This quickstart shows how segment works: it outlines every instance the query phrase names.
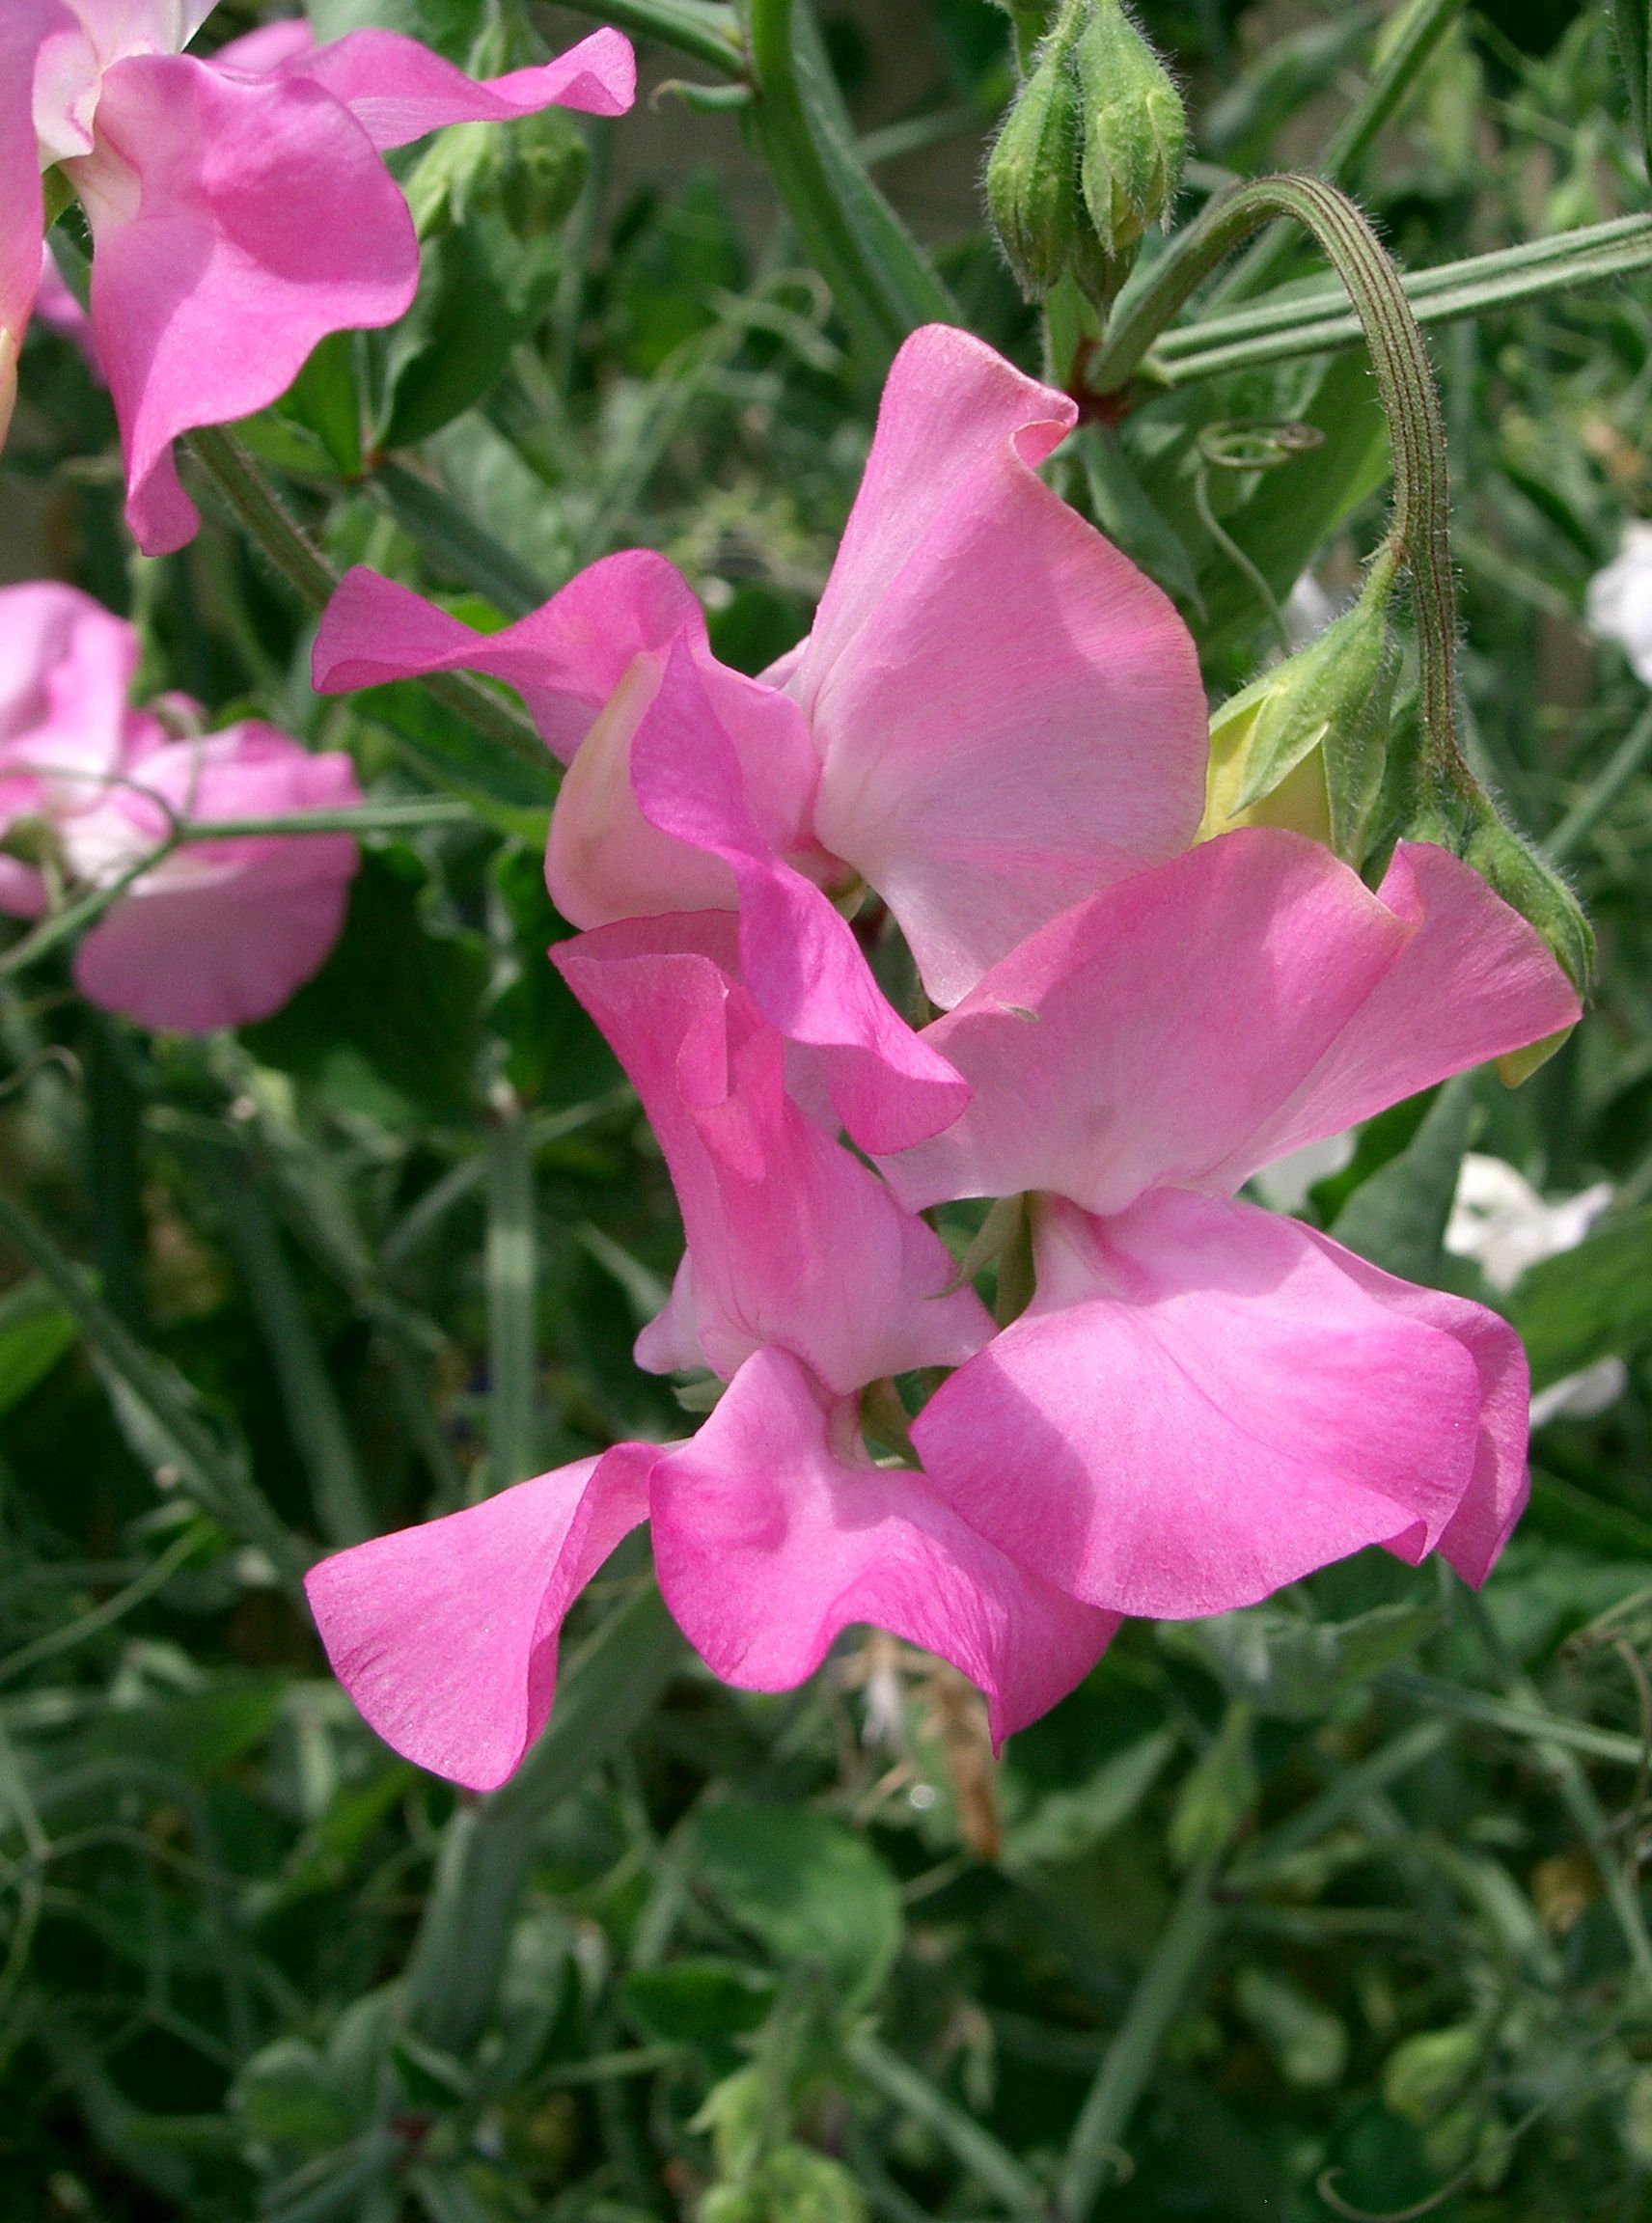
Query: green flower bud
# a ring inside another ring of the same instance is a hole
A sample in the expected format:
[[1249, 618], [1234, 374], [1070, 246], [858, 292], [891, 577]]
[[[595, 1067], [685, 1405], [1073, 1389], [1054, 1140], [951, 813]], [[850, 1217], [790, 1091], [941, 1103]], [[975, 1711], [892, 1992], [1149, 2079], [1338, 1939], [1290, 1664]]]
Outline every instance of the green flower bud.
[[1363, 864], [1383, 775], [1395, 669], [1387, 613], [1398, 567], [1386, 551], [1376, 560], [1359, 602], [1304, 649], [1269, 671], [1221, 707], [1212, 721], [1205, 813], [1198, 837], [1207, 838], [1244, 825], [1282, 826], [1323, 842], [1358, 869]]
[[1084, 199], [1105, 257], [1115, 261], [1134, 252], [1147, 225], [1168, 214], [1177, 189], [1186, 149], [1186, 119], [1180, 96], [1154, 50], [1127, 15], [1119, 0], [1098, 0], [1076, 42], [1073, 59], [1082, 103], [1080, 176]]
[[1029, 301], [1043, 297], [1067, 267], [1079, 213], [1077, 189], [1079, 92], [1071, 62], [1072, 34], [1064, 24], [1045, 42], [1009, 110], [987, 162], [985, 184], [988, 212], [1011, 267]]

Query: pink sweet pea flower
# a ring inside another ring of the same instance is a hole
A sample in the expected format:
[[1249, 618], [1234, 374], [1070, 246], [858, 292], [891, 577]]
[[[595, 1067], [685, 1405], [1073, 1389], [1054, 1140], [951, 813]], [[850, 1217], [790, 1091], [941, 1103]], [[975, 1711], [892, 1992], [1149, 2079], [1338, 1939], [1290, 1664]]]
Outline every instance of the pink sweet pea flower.
[[971, 1526], [1067, 1594], [1120, 1614], [1185, 1618], [1236, 1608], [1370, 1543], [1414, 1561], [1437, 1546], [1467, 1579], [1483, 1580], [1525, 1502], [1526, 1361], [1511, 1329], [1482, 1307], [1393, 1279], [1316, 1232], [1233, 1197], [1253, 1171], [1451, 1074], [1576, 1023], [1579, 1000], [1536, 933], [1466, 866], [1432, 846], [1402, 846], [1377, 894], [1319, 845], [1284, 832], [1250, 830], [1225, 837], [1074, 908], [1029, 939], [927, 1032], [973, 1087], [972, 1104], [950, 1132], [885, 1164], [893, 1188], [915, 1210], [953, 1197], [1031, 1195], [1036, 1289], [1031, 1307], [942, 1386], [911, 1430], [927, 1473]]
[[84, 205], [94, 238], [91, 315], [99, 358], [111, 387], [126, 459], [128, 522], [147, 554], [170, 553], [192, 537], [200, 519], [178, 480], [171, 444], [180, 432], [251, 415], [285, 392], [320, 338], [341, 329], [388, 325], [407, 310], [418, 285], [418, 249], [410, 214], [380, 155], [449, 123], [511, 120], [558, 104], [612, 116], [634, 97], [634, 56], [621, 34], [602, 29], [555, 62], [479, 85], [409, 38], [369, 29], [315, 49], [307, 24], [272, 24], [202, 62], [181, 52], [214, 0], [5, 0], [0, 28], [0, 437], [9, 415], [16, 350], [38, 286], [42, 231], [41, 172], [59, 165]]
[[316, 648], [317, 686], [333, 692], [437, 670], [477, 668], [519, 689], [548, 745], [569, 767], [553, 820], [546, 877], [561, 910], [580, 927], [713, 905], [739, 911], [741, 974], [762, 1013], [790, 1039], [819, 1051], [840, 1117], [862, 1147], [887, 1152], [942, 1131], [965, 1102], [956, 1074], [888, 1007], [842, 911], [863, 882], [880, 897], [908, 939], [929, 998], [948, 1006], [1032, 931], [1077, 900], [1186, 848], [1199, 820], [1207, 746], [1205, 702], [1193, 643], [1167, 597], [1035, 476], [1077, 414], [1070, 399], [1027, 378], [968, 333], [934, 325], [909, 339], [892, 368], [862, 487], [809, 640], [758, 682], [716, 663], [695, 597], [664, 559], [633, 551], [599, 562], [531, 618], [485, 638], [372, 573], [352, 571], [325, 616]]
[[[66, 876], [88, 889], [110, 887], [163, 846], [179, 819], [201, 824], [337, 809], [361, 800], [353, 769], [344, 754], [312, 754], [290, 737], [254, 721], [204, 738], [172, 739], [154, 717], [130, 710], [127, 696], [139, 650], [132, 628], [70, 587], [41, 583], [0, 590], [0, 833], [33, 820], [53, 844]], [[318, 969], [338, 937], [359, 852], [352, 837], [336, 833], [190, 840], [137, 873], [84, 937], [74, 960], [74, 980], [90, 1001], [153, 1029], [198, 1033], [268, 1016]], [[48, 899], [44, 874], [23, 858], [0, 853], [0, 912], [37, 918]]]
[[626, 1445], [516, 1487], [463, 1512], [343, 1551], [311, 1571], [308, 1593], [332, 1663], [368, 1721], [404, 1756], [481, 1791], [511, 1772], [551, 1707], [560, 1625], [573, 1598], [625, 1533], [647, 1517], [662, 1593], [681, 1628], [716, 1674], [740, 1688], [786, 1689], [812, 1673], [845, 1626], [869, 1622], [944, 1656], [985, 1690], [994, 1736], [1001, 1740], [1062, 1697], [1098, 1659], [1118, 1619], [1063, 1595], [974, 1531], [922, 1472], [875, 1466], [861, 1440], [858, 1391], [870, 1381], [924, 1364], [951, 1365], [987, 1342], [992, 1326], [972, 1291], [950, 1290], [951, 1262], [936, 1237], [785, 1094], [783, 1041], [719, 959], [733, 945], [732, 921], [717, 915], [616, 926], [557, 949], [563, 973], [610, 1035], [652, 1116], [681, 1201], [690, 1252], [668, 1309], [640, 1338], [639, 1359], [657, 1368], [714, 1367], [730, 1385], [692, 1442]]

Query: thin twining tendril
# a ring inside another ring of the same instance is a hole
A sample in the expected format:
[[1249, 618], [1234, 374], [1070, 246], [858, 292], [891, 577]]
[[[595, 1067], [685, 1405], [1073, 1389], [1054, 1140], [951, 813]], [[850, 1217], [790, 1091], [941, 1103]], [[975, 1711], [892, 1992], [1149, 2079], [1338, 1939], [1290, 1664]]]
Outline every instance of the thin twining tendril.
[[1211, 467], [1239, 472], [1266, 471], [1322, 445], [1325, 435], [1319, 428], [1298, 421], [1255, 418], [1220, 421], [1199, 433], [1194, 489], [1196, 508], [1206, 533], [1251, 587], [1268, 615], [1286, 656], [1292, 645], [1281, 609], [1269, 582], [1246, 551], [1236, 542], [1218, 519], [1209, 498], [1208, 471]]
[[1335, 2181], [1346, 2173], [1339, 2167], [1328, 2168], [1317, 2178], [1315, 2187], [1319, 2199], [1346, 2223], [1417, 2223], [1438, 2210], [1474, 2179], [1491, 2157], [1501, 2159], [1556, 2102], [1546, 2098], [1510, 2127], [1487, 2150], [1479, 2151], [1452, 2177], [1424, 2199], [1402, 2209], [1384, 2211], [1365, 2210], [1346, 2202], [1335, 2189]]

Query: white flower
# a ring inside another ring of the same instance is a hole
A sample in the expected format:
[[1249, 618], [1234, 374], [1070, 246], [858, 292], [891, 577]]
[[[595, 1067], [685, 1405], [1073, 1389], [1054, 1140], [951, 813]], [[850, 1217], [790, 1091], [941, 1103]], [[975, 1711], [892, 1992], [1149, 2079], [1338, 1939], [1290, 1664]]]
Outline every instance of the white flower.
[[1305, 571], [1297, 580], [1283, 607], [1282, 616], [1287, 637], [1293, 649], [1305, 647], [1328, 627], [1337, 613], [1336, 603], [1311, 571]]
[[1446, 1249], [1476, 1261], [1491, 1288], [1505, 1292], [1536, 1262], [1576, 1247], [1613, 1195], [1611, 1183], [1600, 1183], [1571, 1197], [1547, 1203], [1513, 1166], [1497, 1158], [1472, 1153], [1465, 1157], [1446, 1237]]
[[1652, 523], [1634, 521], [1625, 526], [1622, 550], [1616, 560], [1588, 583], [1585, 617], [1590, 629], [1598, 636], [1621, 645], [1638, 677], [1652, 687]]
[[1343, 1170], [1353, 1158], [1357, 1138], [1353, 1131], [1308, 1142], [1253, 1174], [1251, 1186], [1275, 1212], [1299, 1214], [1312, 1186]]
[[1581, 1370], [1557, 1380], [1531, 1397], [1530, 1425], [1534, 1430], [1558, 1417], [1587, 1418], [1597, 1416], [1613, 1405], [1627, 1386], [1628, 1373], [1623, 1359], [1609, 1356]]

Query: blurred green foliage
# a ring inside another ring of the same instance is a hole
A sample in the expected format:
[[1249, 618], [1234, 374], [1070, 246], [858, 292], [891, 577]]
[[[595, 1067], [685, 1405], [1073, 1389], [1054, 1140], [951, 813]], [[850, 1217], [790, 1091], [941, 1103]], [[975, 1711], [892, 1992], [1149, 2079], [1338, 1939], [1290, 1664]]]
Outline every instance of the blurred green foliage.
[[[1127, 1629], [1088, 1684], [994, 1764], [973, 1692], [887, 1638], [855, 1639], [790, 1697], [743, 1697], [713, 1683], [651, 1621], [646, 1578], [622, 1552], [575, 1614], [560, 1720], [513, 1796], [473, 1802], [387, 1754], [327, 1676], [290, 1574], [321, 1546], [470, 1501], [495, 1473], [489, 1235], [531, 1191], [533, 1457], [544, 1466], [686, 1422], [629, 1345], [669, 1283], [681, 1240], [660, 1158], [610, 1057], [542, 957], [558, 922], [538, 871], [548, 793], [418, 689], [317, 702], [302, 618], [220, 512], [181, 556], [145, 563], [123, 539], [108, 402], [61, 341], [33, 337], [0, 501], [41, 520], [39, 559], [133, 616], [147, 680], [354, 752], [376, 795], [461, 795], [468, 821], [373, 841], [333, 959], [283, 1014], [237, 1039], [154, 1040], [86, 1010], [61, 958], [0, 981], [0, 1167], [68, 1272], [10, 1249], [0, 1320], [5, 1653], [0, 1659], [0, 2207], [18, 2217], [368, 2223], [816, 2223], [1056, 2214], [1087, 2093], [1142, 2095], [1111, 2116], [1098, 2212], [1243, 2223], [1413, 2209], [1466, 2223], [1629, 2223], [1652, 2202], [1652, 1906], [1641, 1889], [1652, 1726], [1652, 773], [1608, 771], [1646, 694], [1580, 626], [1583, 586], [1652, 499], [1652, 292], [1639, 281], [1455, 323], [1436, 339], [1453, 461], [1466, 700], [1478, 764], [1535, 836], [1582, 825], [1568, 861], [1603, 937], [1590, 1021], [1518, 1095], [1480, 1080], [1380, 1118], [1302, 1210], [1385, 1261], [1506, 1306], [1530, 1339], [1540, 1384], [1615, 1357], [1629, 1385], [1606, 1413], [1540, 1430], [1533, 1507], [1484, 1598], [1371, 1557], [1208, 1626]], [[326, 344], [284, 403], [241, 430], [336, 562], [368, 561], [492, 623], [614, 547], [662, 547], [703, 592], [719, 653], [756, 671], [806, 630], [868, 441], [874, 387], [772, 200], [732, 197], [741, 119], [725, 113], [687, 135], [724, 169], [623, 161], [625, 125], [448, 137], [399, 158], [426, 239], [420, 306], [391, 336]], [[1273, 612], [1306, 567], [1344, 593], [1379, 525], [1386, 441], [1361, 357], [1346, 352], [1190, 385], [1073, 441], [1057, 479], [1182, 602], [1222, 696], [1272, 652]], [[1466, 10], [1354, 179], [1397, 252], [1418, 267], [1645, 207], [1648, 188], [1605, 11], [1557, 3]], [[825, 22], [851, 97], [937, 163], [926, 197], [903, 154], [879, 170], [978, 330], [1037, 370], [1038, 333], [981, 233], [969, 184], [1010, 81], [1006, 18], [984, 0], [918, 0], [894, 94], [874, 14]], [[1190, 88], [1196, 159], [1183, 211], [1225, 171], [1312, 159], [1369, 69], [1378, 10], [1168, 0], [1141, 11]], [[1439, 1242], [1464, 1143], [1507, 1158], [1543, 1190], [1616, 1185], [1594, 1235], [1500, 1296]], [[324, 36], [371, 20], [496, 63], [526, 50], [529, 11], [509, 0], [313, 0]], [[1211, 471], [1207, 428], [1257, 418], [1319, 430], [1267, 469]], [[620, 1688], [642, 1719], [626, 1739], [591, 1721]], [[213, 40], [261, 16], [240, 0], [212, 17]]]

